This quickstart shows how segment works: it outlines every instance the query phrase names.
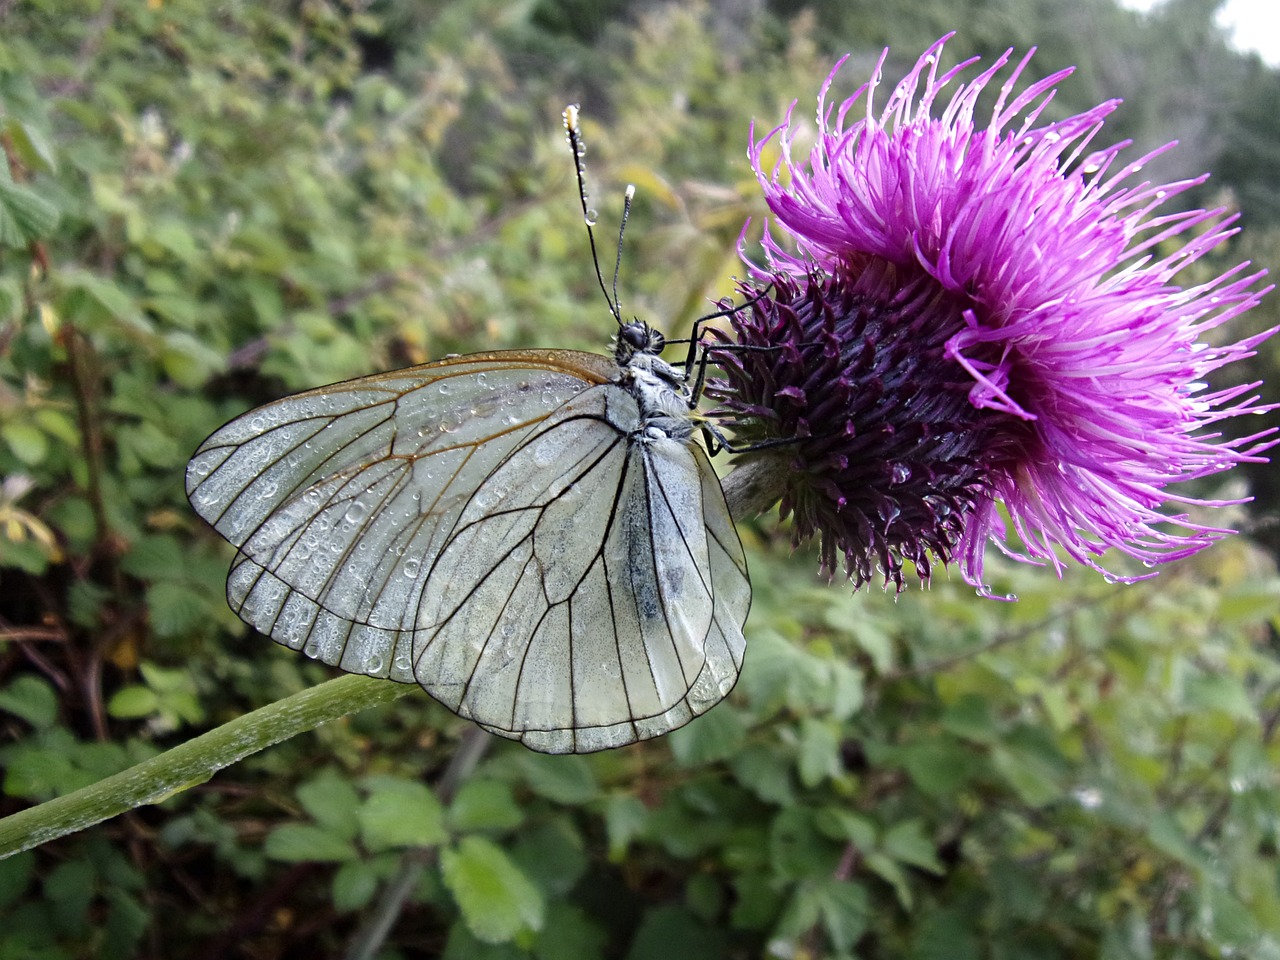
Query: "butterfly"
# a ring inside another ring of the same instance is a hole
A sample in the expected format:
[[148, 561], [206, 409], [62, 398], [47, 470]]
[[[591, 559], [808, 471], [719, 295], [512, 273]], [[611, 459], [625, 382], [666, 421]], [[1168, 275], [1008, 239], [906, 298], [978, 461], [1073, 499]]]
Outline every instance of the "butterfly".
[[239, 550], [228, 575], [227, 602], [244, 621], [277, 642], [346, 671], [418, 684], [452, 711], [494, 733], [547, 753], [592, 752], [658, 736], [688, 722], [728, 696], [742, 668], [751, 591], [745, 557], [720, 484], [702, 445], [694, 412], [701, 376], [691, 385], [698, 337], [682, 367], [661, 359], [665, 338], [642, 320], [622, 321], [614, 296], [609, 306], [617, 322], [613, 357], [571, 350], [529, 349], [471, 354], [314, 389], [267, 404], [234, 419], [207, 438], [188, 463], [186, 491], [196, 511]]

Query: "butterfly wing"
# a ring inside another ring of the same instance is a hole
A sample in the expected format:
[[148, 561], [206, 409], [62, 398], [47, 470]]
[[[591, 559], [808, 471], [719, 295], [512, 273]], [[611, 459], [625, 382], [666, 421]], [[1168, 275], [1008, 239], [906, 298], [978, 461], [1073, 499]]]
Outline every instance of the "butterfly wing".
[[478, 354], [362, 378], [294, 395], [248, 412], [212, 434], [197, 451], [187, 469], [187, 495], [198, 513], [240, 550], [228, 578], [228, 603], [243, 620], [278, 642], [348, 671], [412, 682], [411, 641], [427, 576], [462, 510], [485, 477], [563, 402], [617, 374], [615, 365], [605, 357], [573, 351], [529, 350]]
[[635, 435], [640, 419], [637, 403], [625, 389], [608, 384], [586, 390], [537, 427], [486, 479], [462, 511], [435, 563], [423, 594], [413, 651], [415, 676], [428, 692], [455, 711], [495, 732], [547, 753], [589, 752], [656, 736], [682, 725], [724, 698], [737, 680], [745, 646], [742, 630], [751, 598], [745, 560], [718, 481], [704, 453], [696, 445], [662, 435]]

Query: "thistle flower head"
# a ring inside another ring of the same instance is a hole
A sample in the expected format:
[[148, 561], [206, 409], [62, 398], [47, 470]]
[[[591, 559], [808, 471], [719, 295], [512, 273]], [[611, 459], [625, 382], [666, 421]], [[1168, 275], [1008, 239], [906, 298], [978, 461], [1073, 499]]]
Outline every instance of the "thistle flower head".
[[872, 561], [900, 589], [904, 558], [927, 580], [931, 554], [983, 590], [983, 557], [988, 541], [1018, 558], [1063, 567], [1060, 551], [1093, 569], [1111, 548], [1149, 565], [1192, 554], [1230, 531], [1193, 520], [1186, 507], [1207, 504], [1169, 491], [1170, 484], [1219, 473], [1271, 446], [1273, 429], [1226, 441], [1215, 430], [1220, 420], [1265, 411], [1247, 387], [1212, 390], [1205, 376], [1251, 350], [1272, 331], [1226, 346], [1204, 342], [1205, 332], [1243, 313], [1266, 292], [1245, 263], [1191, 287], [1178, 285], [1179, 274], [1235, 232], [1220, 210], [1164, 210], [1168, 201], [1204, 178], [1154, 186], [1138, 176], [1152, 154], [1125, 162], [1122, 145], [1093, 149], [1114, 101], [1056, 122], [1039, 121], [1066, 69], [1015, 92], [1030, 54], [1007, 71], [985, 126], [976, 117], [978, 97], [1010, 63], [1010, 53], [963, 83], [972, 60], [941, 73], [944, 37], [924, 54], [876, 112], [882, 56], [871, 81], [837, 107], [827, 100], [839, 63], [819, 93], [817, 139], [805, 158], [792, 153], [804, 126], [791, 118], [750, 146], [749, 155], [774, 219], [764, 238], [766, 264], [752, 266], [751, 304], [731, 318], [738, 341], [761, 349], [718, 352], [725, 376], [710, 387], [745, 439], [792, 438], [778, 455], [790, 458], [779, 493], [800, 538], [820, 532], [824, 566], [870, 580]]

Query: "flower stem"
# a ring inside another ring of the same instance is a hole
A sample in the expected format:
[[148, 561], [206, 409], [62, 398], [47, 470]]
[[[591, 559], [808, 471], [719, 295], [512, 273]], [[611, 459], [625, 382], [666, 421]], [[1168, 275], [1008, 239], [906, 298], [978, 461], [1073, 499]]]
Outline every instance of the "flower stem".
[[397, 699], [416, 687], [360, 675], [346, 675], [272, 703], [99, 782], [0, 820], [0, 859], [88, 827], [141, 805], [161, 802], [171, 795], [208, 780], [219, 770], [251, 754], [331, 720]]

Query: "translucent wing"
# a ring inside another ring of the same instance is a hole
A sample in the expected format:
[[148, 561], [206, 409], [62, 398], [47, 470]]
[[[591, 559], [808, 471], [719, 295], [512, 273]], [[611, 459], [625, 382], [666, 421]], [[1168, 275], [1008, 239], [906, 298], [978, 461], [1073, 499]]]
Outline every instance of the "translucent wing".
[[353, 380], [292, 396], [256, 409], [220, 428], [203, 443], [187, 467], [187, 493], [197, 512], [240, 550], [228, 579], [228, 602], [242, 619], [279, 642], [348, 671], [412, 682], [411, 641], [426, 580], [449, 532], [485, 477], [563, 402], [617, 374], [617, 367], [605, 357], [572, 351], [532, 350], [480, 354]]
[[484, 481], [461, 513], [426, 582], [413, 646], [414, 674], [428, 692], [464, 717], [543, 752], [589, 752], [659, 735], [682, 725], [724, 698], [737, 680], [745, 645], [742, 629], [751, 599], [745, 560], [718, 482], [702, 449], [656, 431], [633, 436], [640, 421], [638, 404], [625, 389], [609, 384], [588, 389], [541, 424]]

